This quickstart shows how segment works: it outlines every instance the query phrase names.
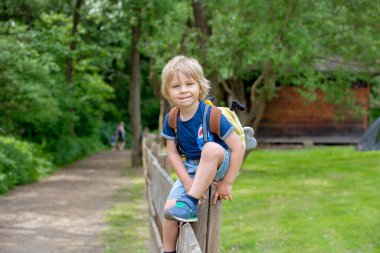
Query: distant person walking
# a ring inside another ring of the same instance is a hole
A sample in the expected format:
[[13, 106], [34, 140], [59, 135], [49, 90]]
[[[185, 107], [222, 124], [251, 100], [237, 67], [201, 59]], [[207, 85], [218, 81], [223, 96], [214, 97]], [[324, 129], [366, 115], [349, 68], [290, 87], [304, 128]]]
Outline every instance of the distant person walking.
[[116, 150], [117, 135], [115, 131], [114, 133], [111, 137], [110, 143], [111, 147], [112, 150]]
[[125, 142], [125, 133], [124, 122], [120, 122], [118, 126], [116, 131], [117, 133], [117, 149], [120, 150], [124, 150]]

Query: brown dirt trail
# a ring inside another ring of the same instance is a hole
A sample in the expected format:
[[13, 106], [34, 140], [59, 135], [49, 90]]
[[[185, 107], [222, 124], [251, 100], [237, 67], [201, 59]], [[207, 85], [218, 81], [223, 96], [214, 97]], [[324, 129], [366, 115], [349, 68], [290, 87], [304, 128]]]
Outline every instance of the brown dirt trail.
[[120, 189], [128, 185], [128, 177], [120, 177], [123, 171], [129, 163], [130, 155], [129, 151], [119, 152], [103, 152], [65, 167], [44, 181], [19, 187], [8, 194], [0, 198], [0, 253], [98, 253], [104, 250], [100, 240], [100, 233], [107, 227], [104, 221], [105, 211], [112, 203], [112, 196]]

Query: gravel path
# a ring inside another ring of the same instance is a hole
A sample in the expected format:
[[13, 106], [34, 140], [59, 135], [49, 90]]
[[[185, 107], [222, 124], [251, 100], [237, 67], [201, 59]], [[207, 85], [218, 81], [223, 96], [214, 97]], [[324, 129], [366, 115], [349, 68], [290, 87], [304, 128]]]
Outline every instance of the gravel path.
[[93, 253], [104, 252], [100, 240], [100, 233], [107, 227], [104, 221], [105, 211], [112, 203], [112, 195], [128, 184], [128, 177], [121, 177], [122, 170], [129, 164], [130, 156], [129, 152], [114, 151], [101, 153], [67, 166], [45, 180], [37, 183], [19, 187], [8, 194], [0, 198], [0, 253]]

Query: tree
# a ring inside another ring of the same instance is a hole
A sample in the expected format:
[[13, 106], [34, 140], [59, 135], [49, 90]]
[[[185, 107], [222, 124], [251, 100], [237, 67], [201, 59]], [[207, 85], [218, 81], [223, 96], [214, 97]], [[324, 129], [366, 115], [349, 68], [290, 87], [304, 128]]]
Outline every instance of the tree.
[[171, 3], [163, 1], [158, 1], [151, 7], [149, 22], [146, 22], [144, 30], [148, 32], [144, 33], [146, 43], [143, 44], [142, 50], [150, 59], [149, 79], [156, 96], [160, 99], [159, 132], [162, 132], [164, 117], [171, 107], [161, 93], [161, 72], [166, 62], [173, 57], [184, 52], [187, 45], [188, 21], [191, 15], [191, 9], [189, 5], [184, 2], [179, 2]]
[[131, 122], [132, 134], [132, 166], [137, 167], [142, 165], [142, 151], [141, 140], [142, 136], [141, 113], [141, 92], [140, 94], [141, 78], [140, 53], [138, 47], [140, 41], [141, 33], [141, 11], [140, 7], [136, 3], [132, 1], [132, 13], [133, 13], [131, 25], [131, 82], [129, 100], [129, 109]]
[[184, 4], [180, 3], [171, 3], [163, 1], [146, 1], [134, 2], [127, 2], [129, 5], [129, 14], [131, 21], [132, 42], [131, 46], [133, 58], [131, 62], [133, 72], [131, 74], [132, 79], [129, 108], [131, 117], [132, 133], [133, 137], [132, 150], [135, 146], [138, 150], [132, 152], [132, 157], [134, 157], [136, 166], [141, 164], [141, 119], [133, 119], [132, 115], [137, 118], [136, 114], [140, 114], [140, 99], [138, 98], [140, 89], [133, 86], [137, 85], [138, 72], [137, 68], [141, 65], [132, 63], [137, 60], [137, 54], [143, 54], [149, 58], [149, 81], [155, 94], [160, 100], [160, 116], [159, 125], [161, 129], [164, 116], [168, 109], [168, 104], [161, 95], [160, 88], [160, 76], [161, 70], [165, 62], [179, 52], [183, 35], [186, 31], [180, 29], [184, 24], [184, 19], [182, 14], [187, 10]]
[[[243, 119], [244, 124], [251, 125], [257, 129], [264, 111], [266, 102], [275, 96], [277, 87], [290, 84], [303, 87], [306, 92], [319, 88], [323, 89], [328, 94], [331, 101], [348, 101], [349, 89], [353, 75], [352, 71], [347, 70], [324, 73], [318, 70], [317, 63], [332, 56], [340, 55], [346, 63], [356, 59], [350, 51], [354, 48], [362, 48], [369, 45], [368, 41], [374, 42], [375, 31], [365, 34], [372, 39], [363, 40], [351, 31], [355, 26], [354, 19], [350, 19], [348, 13], [354, 14], [341, 2], [320, 1], [311, 3], [311, 1], [293, 0], [272, 2], [264, 1], [245, 2], [227, 1], [208, 1], [208, 9], [212, 11], [210, 22], [213, 30], [206, 56], [208, 62], [213, 62], [207, 69], [207, 74], [217, 70], [218, 79], [229, 96], [239, 100], [248, 106], [247, 113], [240, 115]], [[356, 1], [351, 1], [348, 5], [357, 10], [360, 6], [362, 13], [374, 13], [370, 8], [377, 8], [372, 4], [360, 4]], [[372, 50], [373, 56], [366, 57], [374, 59], [377, 54]]]
[[66, 80], [69, 86], [71, 86], [73, 81], [73, 55], [77, 45], [77, 40], [76, 38], [78, 27], [80, 16], [80, 9], [83, 1], [81, 0], [77, 0], [74, 8], [73, 15], [73, 19], [71, 35], [70, 48], [71, 53], [70, 54], [67, 58], [67, 59]]
[[[112, 88], [105, 84], [98, 68], [93, 63], [104, 56], [96, 45], [99, 39], [83, 40], [87, 35], [83, 26], [78, 23], [75, 39], [85, 43], [77, 43], [73, 52], [70, 48], [73, 14], [67, 3], [61, 2], [57, 5], [49, 1], [21, 1], [5, 1], [0, 9], [0, 42], [0, 70], [1, 74], [0, 99], [0, 114], [1, 134], [16, 136], [43, 145], [45, 150], [57, 154], [55, 161], [69, 161], [94, 149], [94, 144], [98, 145], [98, 137], [104, 114], [110, 107], [106, 102], [113, 94]], [[66, 82], [66, 70], [68, 56], [75, 58], [77, 63], [72, 70], [76, 75], [70, 90]]]

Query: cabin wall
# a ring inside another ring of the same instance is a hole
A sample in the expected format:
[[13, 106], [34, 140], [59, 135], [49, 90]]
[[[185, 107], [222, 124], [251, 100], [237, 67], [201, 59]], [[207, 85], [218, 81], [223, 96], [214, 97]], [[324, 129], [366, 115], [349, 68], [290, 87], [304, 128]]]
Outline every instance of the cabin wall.
[[316, 93], [317, 99], [313, 102], [309, 102], [301, 96], [295, 87], [281, 87], [278, 92], [278, 96], [273, 100], [268, 102], [259, 128], [257, 132], [257, 136], [259, 140], [268, 140], [272, 139], [311, 138], [315, 140], [322, 140], [330, 137], [340, 139], [343, 143], [345, 138], [351, 142], [357, 142], [368, 127], [368, 119], [369, 99], [370, 91], [369, 87], [359, 87], [353, 88], [356, 98], [365, 113], [357, 118], [350, 116], [346, 116], [343, 120], [339, 120], [337, 115], [342, 115], [341, 110], [332, 104], [325, 101], [323, 92], [319, 90]]

